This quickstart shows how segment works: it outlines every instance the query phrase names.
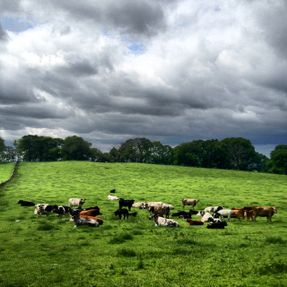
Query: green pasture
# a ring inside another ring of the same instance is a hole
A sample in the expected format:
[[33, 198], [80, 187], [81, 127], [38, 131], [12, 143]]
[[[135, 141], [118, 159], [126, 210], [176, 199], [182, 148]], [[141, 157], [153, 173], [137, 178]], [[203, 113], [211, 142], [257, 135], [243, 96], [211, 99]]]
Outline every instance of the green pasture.
[[[50, 286], [84, 287], [117, 286], [133, 287], [138, 286], [193, 286], [221, 286], [272, 287], [287, 286], [287, 208], [287, 177], [282, 175], [231, 171], [223, 170], [140, 164], [102, 163], [80, 162], [55, 162], [53, 163], [21, 163], [17, 177], [5, 189], [0, 191], [0, 286]], [[188, 197], [201, 199], [196, 209], [201, 209], [210, 205], [223, 205], [227, 207], [242, 207], [248, 205], [270, 205], [278, 207], [278, 213], [274, 216], [271, 224], [267, 223], [266, 218], [258, 218], [256, 223], [233, 219], [224, 230], [210, 230], [203, 226], [189, 226], [183, 219], [178, 219], [180, 228], [155, 227], [153, 221], [149, 221], [147, 210], [138, 210], [138, 217], [120, 221], [112, 215], [119, 203], [106, 200], [109, 191], [116, 187], [118, 197], [140, 201], [163, 201], [174, 205], [176, 210], [182, 209], [181, 198]], [[37, 203], [66, 204], [70, 197], [86, 197], [85, 207], [99, 205], [103, 214], [104, 224], [98, 228], [84, 226], [76, 228], [68, 217], [59, 218], [55, 215], [37, 217], [33, 213], [33, 207], [21, 207], [16, 204], [19, 199], [30, 200]], [[1, 180], [5, 171], [4, 166], [0, 164]]]
[[14, 164], [10, 163], [0, 163], [0, 183], [5, 181], [8, 180], [12, 173]]

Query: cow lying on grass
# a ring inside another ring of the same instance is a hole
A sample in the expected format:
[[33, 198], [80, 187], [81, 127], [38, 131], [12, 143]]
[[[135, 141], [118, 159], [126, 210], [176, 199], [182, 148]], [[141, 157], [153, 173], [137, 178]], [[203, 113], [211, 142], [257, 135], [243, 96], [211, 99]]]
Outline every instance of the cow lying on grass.
[[189, 212], [183, 211], [179, 211], [175, 213], [174, 214], [173, 212], [171, 216], [173, 217], [177, 217], [187, 219], [191, 219], [191, 216], [199, 213], [197, 212], [199, 211], [192, 210], [192, 208]]
[[35, 206], [35, 203], [33, 202], [22, 200], [20, 200], [16, 203], [22, 206]]
[[205, 224], [201, 221], [197, 221], [190, 219], [186, 219], [187, 223], [190, 223], [188, 224], [193, 226], [196, 225], [198, 226], [199, 225], [203, 225]]
[[157, 215], [153, 215], [154, 223], [155, 221], [155, 226], [159, 226], [174, 227], [179, 227], [179, 223], [176, 221], [172, 219], [168, 219], [163, 217], [161, 217]]

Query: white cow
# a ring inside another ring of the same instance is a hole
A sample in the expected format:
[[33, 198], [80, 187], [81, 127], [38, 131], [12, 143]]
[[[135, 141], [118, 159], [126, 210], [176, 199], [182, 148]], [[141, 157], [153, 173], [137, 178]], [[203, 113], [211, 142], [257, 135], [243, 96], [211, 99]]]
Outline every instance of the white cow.
[[84, 203], [85, 203], [85, 199], [81, 198], [70, 198], [68, 201], [68, 205], [71, 207], [77, 207], [81, 208]]
[[109, 194], [107, 198], [107, 199], [111, 201], [116, 201], [120, 199], [116, 196]]
[[230, 209], [222, 209], [216, 212], [216, 214], [218, 214], [222, 217], [227, 217], [229, 222], [232, 214], [232, 210]]
[[212, 218], [213, 220], [213, 216], [208, 212], [204, 211], [199, 211], [197, 215], [202, 217], [201, 220], [203, 222], [207, 222], [211, 220]]
[[205, 208], [204, 211], [207, 212], [214, 214], [212, 213], [216, 213], [220, 210], [225, 208], [222, 206], [209, 206]]
[[175, 227], [179, 227], [179, 223], [177, 221], [158, 216], [155, 216], [154, 219], [155, 222], [155, 226], [162, 226]]

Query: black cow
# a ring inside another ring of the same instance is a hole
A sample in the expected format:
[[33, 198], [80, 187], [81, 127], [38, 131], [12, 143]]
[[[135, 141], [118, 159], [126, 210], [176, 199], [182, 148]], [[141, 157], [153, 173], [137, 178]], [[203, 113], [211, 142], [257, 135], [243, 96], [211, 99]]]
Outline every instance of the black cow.
[[54, 208], [53, 212], [59, 215], [60, 217], [60, 215], [64, 215], [70, 213], [71, 209], [69, 206], [57, 206], [57, 208]]
[[225, 227], [226, 225], [227, 227], [227, 222], [225, 221], [223, 221], [219, 219], [214, 218], [210, 218], [209, 221], [208, 225], [207, 226], [208, 229], [224, 229]]
[[112, 189], [111, 191], [110, 189], [110, 193], [116, 193], [116, 189]]
[[119, 209], [123, 209], [121, 208], [124, 207], [124, 206], [128, 208], [129, 212], [130, 211], [132, 206], [135, 201], [136, 200], [126, 200], [122, 198], [120, 198], [119, 201]]
[[179, 211], [175, 213], [171, 213], [173, 214], [170, 216], [174, 217], [178, 217], [186, 219], [191, 219], [191, 216], [198, 213], [198, 211], [192, 210], [188, 211], [190, 212], [183, 211]]
[[22, 206], [35, 206], [35, 203], [33, 202], [22, 200], [20, 200], [16, 203], [19, 204]]
[[123, 218], [122, 217], [122, 215], [124, 219], [127, 218], [128, 220], [129, 214], [129, 213], [127, 209], [125, 208], [121, 208], [123, 209], [119, 209], [114, 212], [115, 217], [116, 216], [119, 216], [119, 219]]

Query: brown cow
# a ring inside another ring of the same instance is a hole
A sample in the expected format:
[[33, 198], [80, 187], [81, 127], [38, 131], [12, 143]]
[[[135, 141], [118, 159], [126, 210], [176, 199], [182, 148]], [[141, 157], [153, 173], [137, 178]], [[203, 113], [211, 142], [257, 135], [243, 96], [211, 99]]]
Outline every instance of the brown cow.
[[205, 222], [199, 221], [197, 221], [190, 219], [185, 220], [191, 225], [203, 225], [204, 223]]
[[153, 206], [149, 208], [150, 213], [153, 215], [161, 216], [161, 217], [165, 216], [167, 218], [169, 217], [170, 211], [170, 210], [169, 206]]
[[254, 209], [256, 213], [255, 217], [255, 221], [257, 216], [261, 217], [265, 217], [267, 218], [267, 222], [271, 223], [272, 216], [276, 213], [277, 213], [277, 209], [275, 207], [269, 206], [256, 206]]
[[182, 204], [184, 209], [185, 205], [189, 205], [193, 207], [192, 208], [196, 207], [194, 206], [200, 201], [196, 199], [185, 198], [183, 199], [182, 200]]
[[231, 213], [230, 217], [233, 218], [244, 219], [244, 209], [242, 208], [233, 208], [231, 209]]

